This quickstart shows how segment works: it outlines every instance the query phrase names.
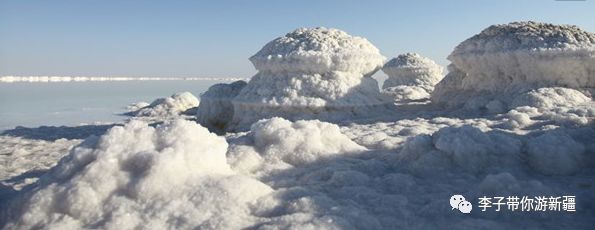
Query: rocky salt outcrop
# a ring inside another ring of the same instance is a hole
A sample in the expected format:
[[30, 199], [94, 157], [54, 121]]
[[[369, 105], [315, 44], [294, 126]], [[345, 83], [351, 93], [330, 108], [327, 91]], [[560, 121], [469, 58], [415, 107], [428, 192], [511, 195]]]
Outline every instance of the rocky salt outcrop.
[[334, 121], [350, 118], [371, 116], [376, 111], [384, 107], [385, 101], [379, 91], [377, 81], [370, 76], [380, 69], [385, 59], [373, 45], [364, 38], [352, 36], [340, 30], [323, 28], [302, 28], [275, 39], [264, 46], [260, 51], [250, 58], [258, 72], [232, 101], [234, 112], [233, 118], [227, 129], [232, 130], [246, 130], [255, 122], [263, 118], [280, 117], [291, 120], [306, 119], [319, 119], [327, 121]]
[[[437, 86], [431, 97], [432, 101], [450, 107], [464, 107], [472, 109], [488, 108], [488, 104], [494, 105], [499, 104], [505, 108], [518, 96], [533, 90], [544, 88], [561, 87], [575, 89], [588, 94], [595, 86], [595, 34], [582, 30], [576, 26], [551, 24], [534, 22], [515, 22], [508, 24], [491, 26], [480, 33], [466, 40], [456, 47], [448, 58], [452, 63], [449, 67], [449, 73]], [[541, 91], [562, 92], [559, 90], [545, 89]]]

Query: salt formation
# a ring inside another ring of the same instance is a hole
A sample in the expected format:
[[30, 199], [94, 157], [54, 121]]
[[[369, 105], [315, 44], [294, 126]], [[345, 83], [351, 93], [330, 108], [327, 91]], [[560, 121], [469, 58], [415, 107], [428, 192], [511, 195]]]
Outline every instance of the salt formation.
[[140, 102], [136, 102], [128, 105], [125, 109], [129, 112], [134, 113], [141, 109], [145, 108], [151, 105], [152, 104], [142, 101]]
[[249, 81], [247, 86], [231, 101], [234, 107], [234, 115], [229, 129], [248, 129], [250, 125], [260, 119], [278, 116], [293, 120], [315, 118], [323, 120], [336, 120], [371, 115], [374, 108], [383, 106], [384, 102], [378, 88], [377, 82], [371, 77], [382, 65], [385, 58], [379, 53], [378, 49], [364, 38], [349, 35], [342, 31], [336, 29], [318, 28], [311, 29], [301, 28], [276, 39], [265, 45], [260, 51], [249, 59], [259, 72]]
[[388, 79], [383, 83], [383, 93], [398, 101], [407, 100], [415, 100], [429, 98], [431, 93], [434, 89], [434, 85], [438, 83], [442, 78], [443, 68], [430, 59], [422, 56], [416, 53], [406, 53], [398, 56], [390, 60], [383, 66], [382, 71], [388, 75]]
[[335, 157], [347, 156], [363, 152], [368, 149], [359, 145], [351, 140], [345, 135], [341, 133], [340, 129], [337, 125], [316, 120], [301, 120], [293, 122], [277, 117], [274, 118], [261, 120], [251, 126], [250, 132], [246, 136], [248, 141], [243, 143], [236, 140], [231, 140], [232, 144], [227, 154], [229, 163], [235, 171], [248, 174], [266, 174], [276, 171], [302, 167], [314, 163], [331, 159]]
[[341, 154], [353, 152], [360, 152], [366, 149], [352, 141], [342, 133], [337, 125], [316, 120], [301, 120], [293, 122], [280, 118], [271, 118], [273, 119], [262, 120], [254, 124], [251, 128], [251, 132], [253, 136], [256, 148], [266, 156], [278, 159], [292, 165], [300, 165], [314, 162], [337, 154]]
[[[55, 165], [58, 160], [68, 153], [70, 147], [80, 144], [80, 140], [74, 140], [60, 139], [53, 141], [38, 140], [4, 135], [0, 135], [0, 164], [3, 170], [0, 170], [0, 185], [5, 184], [13, 186], [15, 190], [19, 190], [24, 186], [37, 181], [37, 178], [31, 177], [10, 180], [10, 178], [20, 178], [19, 175], [25, 174], [29, 171], [43, 171]], [[0, 204], [1, 202], [2, 192], [0, 188]]]
[[[178, 115], [186, 111], [199, 105], [199, 100], [193, 95], [189, 92], [182, 92], [180, 93], [176, 93], [169, 97], [156, 99], [152, 103], [147, 106], [143, 107], [132, 113], [134, 116], [147, 117], [165, 117]], [[142, 105], [142, 102], [131, 105], [131, 107]]]
[[576, 141], [566, 133], [562, 132], [550, 132], [531, 139], [528, 144], [528, 157], [530, 166], [535, 170], [546, 175], [570, 175], [577, 172], [583, 167], [586, 157], [584, 145]]
[[238, 229], [245, 228], [256, 220], [250, 214], [249, 203], [272, 191], [268, 186], [256, 180], [236, 174], [232, 171], [226, 161], [226, 153], [228, 145], [224, 138], [216, 136], [204, 128], [191, 121], [177, 120], [154, 128], [141, 121], [133, 121], [123, 127], [114, 127], [105, 135], [100, 138], [91, 138], [76, 147], [51, 170], [49, 174], [42, 178], [39, 187], [27, 194], [20, 200], [13, 202], [14, 217], [6, 224], [5, 229], [34, 229], [38, 228], [59, 229], [81, 229], [85, 228], [106, 229]]
[[550, 108], [566, 106], [577, 106], [591, 101], [591, 99], [584, 94], [577, 90], [573, 89], [558, 87], [553, 87], [551, 88], [541, 88], [523, 93], [517, 96], [511, 103], [511, 107], [529, 106], [539, 108]]
[[200, 104], [197, 109], [197, 121], [202, 125], [212, 130], [219, 131], [224, 131], [227, 124], [232, 118], [234, 113], [234, 109], [231, 101], [246, 85], [246, 81], [237, 81], [229, 84], [222, 83], [211, 86], [205, 93], [201, 95]]
[[[92, 137], [74, 149], [49, 172], [41, 174], [35, 171], [50, 168], [75, 141], [30, 141], [22, 137], [0, 137], [0, 164], [16, 162], [13, 166], [0, 169], [0, 203], [0, 229], [339, 229], [542, 229], [591, 229], [595, 210], [595, 104], [586, 91], [588, 84], [577, 88], [548, 81], [529, 81], [526, 71], [513, 76], [514, 81], [489, 88], [472, 88], [485, 78], [504, 78], [495, 71], [487, 71], [490, 75], [471, 74], [452, 63], [448, 78], [439, 83], [432, 96], [447, 95], [440, 101], [501, 112], [495, 116], [461, 110], [441, 110], [433, 105], [401, 106], [394, 112], [372, 119], [331, 123], [315, 120], [299, 120], [294, 112], [291, 118], [270, 118], [253, 122], [247, 132], [228, 133], [224, 140], [191, 121], [168, 121], [154, 128], [136, 119], [123, 127], [116, 127], [100, 138]], [[231, 116], [229, 108], [233, 107], [234, 118], [248, 114], [251, 121], [256, 118], [258, 108], [278, 108], [265, 103], [274, 99], [282, 102], [291, 99], [316, 102], [312, 89], [344, 89], [340, 87], [312, 87], [312, 82], [339, 83], [345, 82], [325, 78], [333, 74], [309, 74], [261, 67], [256, 87], [240, 83], [213, 87], [205, 98], [208, 118]], [[497, 212], [495, 203], [484, 212], [476, 205], [468, 216], [452, 209], [447, 199], [454, 194], [462, 194], [471, 201], [485, 196], [489, 198], [517, 196], [531, 209], [523, 212], [522, 201], [516, 210], [505, 205]], [[254, 99], [254, 105], [237, 113], [235, 100], [241, 100], [238, 91], [251, 92], [245, 95], [274, 95]], [[552, 199], [560, 205], [557, 210], [537, 210], [536, 196]], [[575, 196], [575, 206], [562, 204], [564, 196]], [[521, 52], [546, 52], [537, 50], [502, 52], [505, 57]], [[545, 60], [551, 62], [564, 58], [564, 51]], [[15, 180], [26, 180], [21, 191], [16, 191]], [[517, 43], [513, 38], [508, 44], [493, 43], [508, 48]], [[569, 64], [587, 57], [569, 58]], [[486, 63], [498, 59], [483, 58]], [[559, 36], [555, 32], [544, 37]]]
[[459, 44], [448, 58], [452, 63], [449, 67], [449, 74], [437, 85], [432, 97], [432, 101], [451, 106], [459, 106], [464, 105], [471, 108], [478, 108], [485, 107], [488, 103], [508, 105], [518, 94], [539, 88], [562, 87], [586, 91], [595, 87], [595, 34], [584, 31], [575, 26], [550, 24], [533, 22], [516, 22], [508, 24], [492, 26]]

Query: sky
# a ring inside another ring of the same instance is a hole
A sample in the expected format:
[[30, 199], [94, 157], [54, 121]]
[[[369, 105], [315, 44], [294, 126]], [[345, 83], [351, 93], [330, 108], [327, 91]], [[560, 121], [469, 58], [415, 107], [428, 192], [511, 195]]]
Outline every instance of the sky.
[[350, 34], [367, 38], [389, 59], [405, 52], [416, 52], [428, 57], [445, 66], [449, 63], [446, 58], [456, 45], [490, 25], [529, 20], [562, 24], [572, 24], [595, 33], [595, 0], [575, 1], [533, 0], [465, 0], [431, 1], [427, 0], [357, 1], [346, 0], [328, 1], [321, 0], [263, 1], [256, 0], [178, 1], [91, 0], [66, 1], [62, 0], [46, 1], [0, 0], [0, 75], [28, 76], [33, 75], [90, 76], [235, 77], [251, 77], [256, 71], [248, 59], [268, 42], [297, 28], [322, 26], [341, 29]]

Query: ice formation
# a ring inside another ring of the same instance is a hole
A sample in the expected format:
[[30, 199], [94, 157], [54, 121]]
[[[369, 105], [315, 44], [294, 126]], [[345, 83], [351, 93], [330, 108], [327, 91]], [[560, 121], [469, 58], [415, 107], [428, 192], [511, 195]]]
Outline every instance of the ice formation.
[[388, 79], [384, 81], [382, 88], [383, 88], [383, 93], [393, 98], [398, 101], [409, 100], [415, 100], [429, 98], [430, 94], [433, 90], [435, 85], [442, 79], [443, 68], [430, 59], [422, 56], [416, 53], [406, 53], [398, 56], [390, 60], [383, 66], [382, 71], [388, 75]]
[[234, 229], [243, 228], [254, 221], [254, 217], [250, 216], [249, 203], [272, 191], [268, 186], [248, 177], [235, 174], [226, 162], [226, 153], [228, 145], [224, 138], [216, 136], [204, 128], [191, 121], [177, 120], [154, 128], [141, 121], [133, 121], [123, 127], [114, 127], [105, 135], [100, 138], [91, 138], [76, 147], [51, 170], [49, 174], [42, 178], [38, 189], [24, 195], [20, 201], [14, 203], [13, 214], [15, 219], [10, 219], [5, 227], [9, 229], [24, 229], [45, 228], [76, 229], [89, 228], [122, 229], [148, 228], [157, 229], [187, 229], [199, 227], [206, 229]]
[[302, 28], [275, 39], [267, 44], [250, 59], [258, 72], [232, 101], [234, 108], [234, 115], [230, 125], [231, 129], [247, 130], [251, 124], [263, 118], [278, 116], [292, 120], [314, 118], [325, 120], [338, 120], [353, 117], [370, 115], [374, 107], [383, 106], [384, 102], [376, 81], [371, 77], [382, 65], [385, 58], [379, 53], [378, 49], [364, 38], [349, 35], [337, 29], [317, 28], [310, 29]]
[[451, 106], [459, 106], [464, 105], [471, 108], [484, 107], [493, 100], [497, 100], [505, 105], [511, 102], [518, 94], [543, 87], [561, 87], [587, 91], [595, 87], [595, 34], [584, 31], [575, 26], [550, 24], [533, 22], [515, 22], [509, 24], [492, 26], [458, 45], [448, 58], [452, 63], [449, 67], [449, 74], [437, 86], [432, 95], [432, 101]]
[[246, 85], [246, 81], [237, 81], [229, 84], [222, 83], [211, 86], [205, 93], [200, 96], [200, 104], [197, 109], [197, 121], [202, 125], [212, 130], [221, 131], [225, 130], [228, 122], [230, 122], [234, 113], [234, 109], [231, 100], [239, 94], [239, 93]]
[[[169, 97], [156, 99], [152, 103], [131, 113], [135, 116], [142, 117], [165, 117], [178, 115], [186, 111], [199, 105], [199, 100], [193, 95], [189, 92], [183, 92], [177, 93]], [[143, 103], [135, 103], [132, 107], [141, 105]]]

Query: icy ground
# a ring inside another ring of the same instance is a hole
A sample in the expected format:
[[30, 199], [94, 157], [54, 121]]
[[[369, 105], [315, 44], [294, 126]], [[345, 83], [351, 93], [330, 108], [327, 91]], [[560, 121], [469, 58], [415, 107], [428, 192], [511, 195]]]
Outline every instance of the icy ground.
[[[292, 122], [279, 118], [264, 120], [252, 126], [249, 132], [227, 134], [223, 140], [193, 122], [174, 121], [152, 128], [140, 120], [104, 132], [110, 127], [85, 126], [46, 130], [50, 128], [10, 130], [0, 137], [2, 223], [6, 229], [45, 227], [65, 229], [86, 227], [97, 228], [189, 228], [196, 226], [207, 229], [268, 228], [333, 229], [455, 228], [478, 229], [524, 228], [529, 229], [559, 228], [588, 229], [594, 216], [595, 180], [593, 166], [595, 143], [595, 128], [592, 124], [595, 107], [591, 100], [578, 106], [541, 108], [521, 107], [499, 115], [487, 115], [440, 110], [427, 103], [401, 103], [393, 113], [371, 119], [332, 124], [313, 120]], [[577, 212], [535, 212], [531, 213], [482, 211], [477, 207], [477, 198], [485, 196], [529, 195], [577, 195]], [[448, 200], [454, 194], [464, 194], [475, 206], [470, 215], [451, 210]], [[93, 135], [82, 145], [72, 150], [86, 135]], [[25, 200], [25, 205], [14, 205]]]

